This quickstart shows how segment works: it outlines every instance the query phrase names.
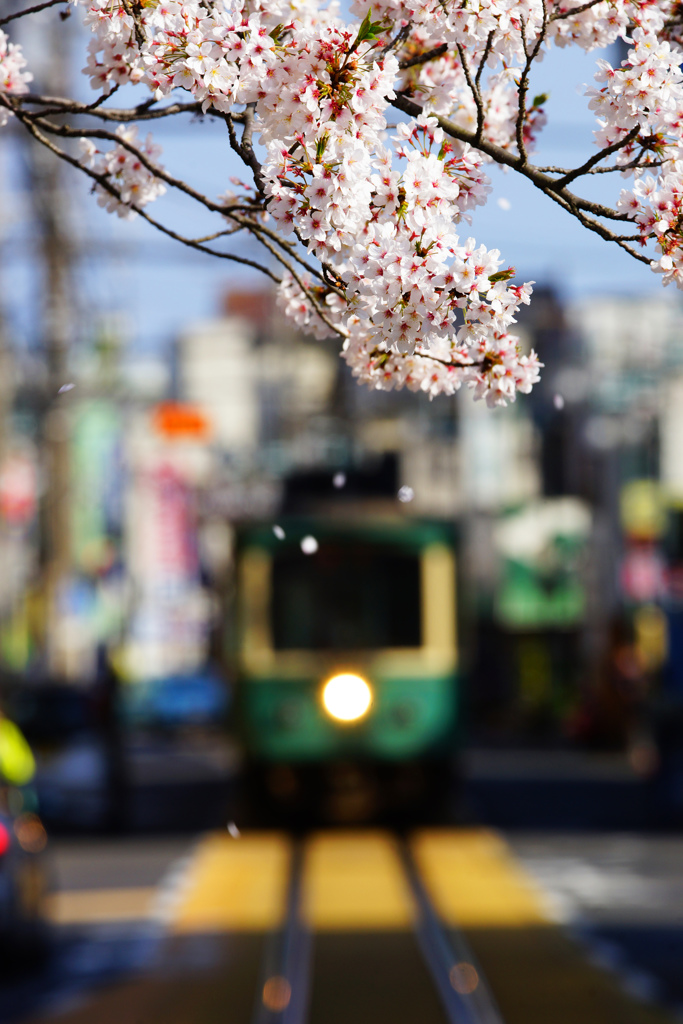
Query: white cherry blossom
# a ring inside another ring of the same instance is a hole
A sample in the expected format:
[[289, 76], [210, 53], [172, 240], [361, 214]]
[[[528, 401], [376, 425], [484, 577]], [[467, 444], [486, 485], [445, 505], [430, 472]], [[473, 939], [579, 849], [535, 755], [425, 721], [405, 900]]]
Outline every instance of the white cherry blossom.
[[[28, 91], [28, 84], [33, 78], [32, 73], [23, 70], [27, 63], [20, 46], [9, 42], [7, 35], [0, 28], [0, 92], [12, 96], [22, 95]], [[12, 112], [4, 106], [0, 105], [0, 127], [5, 126]]]
[[[219, 230], [210, 239], [247, 231], [277, 259], [261, 268], [279, 281], [277, 302], [295, 324], [319, 338], [337, 334], [345, 361], [358, 379], [377, 389], [407, 388], [434, 396], [466, 387], [493, 406], [514, 400], [537, 382], [541, 366], [534, 352], [523, 353], [513, 330], [519, 307], [531, 300], [531, 283], [520, 284], [498, 250], [476, 238], [476, 211], [492, 193], [487, 166], [497, 163], [525, 175], [585, 225], [622, 246], [669, 282], [683, 286], [683, 18], [675, 0], [518, 0], [357, 0], [346, 17], [337, 3], [319, 0], [75, 0], [91, 36], [85, 72], [98, 96], [90, 115], [104, 117], [105, 99], [120, 86], [137, 86], [140, 105], [129, 108], [120, 127], [84, 133], [82, 166], [92, 176], [99, 203], [120, 216], [131, 217], [170, 187], [179, 188], [219, 218]], [[573, 45], [596, 53], [595, 85], [588, 90], [587, 116], [596, 118], [594, 155], [577, 169], [535, 168], [529, 162], [546, 118], [542, 58], [550, 47]], [[212, 199], [164, 171], [152, 136], [139, 142], [136, 122], [182, 110], [224, 122], [227, 141], [252, 178]], [[0, 125], [16, 110], [30, 121], [29, 73], [20, 48], [0, 32]], [[612, 209], [573, 192], [594, 173], [622, 175]], [[628, 45], [628, 56], [616, 67], [600, 52], [619, 39]], [[186, 243], [212, 252], [207, 239], [183, 238]], [[42, 121], [40, 131], [61, 130]]]
[[[136, 215], [138, 209], [155, 199], [166, 191], [165, 185], [147, 168], [138, 155], [123, 145], [118, 145], [107, 151], [101, 153], [90, 139], [81, 139], [81, 145], [84, 163], [98, 175], [103, 176], [114, 190], [110, 192], [100, 184], [96, 186], [99, 205], [123, 218], [130, 219]], [[136, 127], [121, 126], [116, 132], [117, 136], [140, 152], [151, 162], [156, 162], [162, 149], [153, 142], [150, 134], [141, 145], [138, 140]]]

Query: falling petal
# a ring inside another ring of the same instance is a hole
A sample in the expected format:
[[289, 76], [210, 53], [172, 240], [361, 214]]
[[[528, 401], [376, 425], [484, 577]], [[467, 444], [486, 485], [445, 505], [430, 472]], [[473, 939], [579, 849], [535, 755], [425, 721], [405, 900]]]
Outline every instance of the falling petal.
[[558, 410], [563, 410], [565, 403], [565, 401], [563, 396], [559, 394], [555, 394], [553, 398], [553, 403], [554, 407]]
[[403, 503], [407, 503], [412, 501], [414, 497], [414, 491], [410, 486], [404, 485], [399, 489], [398, 494], [398, 499]]
[[317, 539], [313, 535], [308, 535], [301, 539], [301, 544], [300, 544], [302, 552], [307, 555], [315, 554], [318, 550], [319, 546]]
[[236, 838], [234, 839], [240, 838], [241, 834], [239, 829], [236, 825], [234, 821], [230, 821], [227, 826], [227, 829], [231, 837]]
[[505, 211], [510, 211], [512, 203], [505, 197], [501, 197], [497, 199], [497, 204], [499, 208]]
[[340, 489], [344, 487], [346, 483], [346, 474], [342, 472], [337, 472], [333, 478], [333, 485], [336, 489]]
[[60, 394], [67, 392], [71, 390], [75, 387], [75, 383], [65, 383], [59, 388], [57, 393]]
[[275, 536], [278, 540], [284, 540], [286, 535], [284, 529], [278, 525], [274, 525], [273, 528], [273, 532]]

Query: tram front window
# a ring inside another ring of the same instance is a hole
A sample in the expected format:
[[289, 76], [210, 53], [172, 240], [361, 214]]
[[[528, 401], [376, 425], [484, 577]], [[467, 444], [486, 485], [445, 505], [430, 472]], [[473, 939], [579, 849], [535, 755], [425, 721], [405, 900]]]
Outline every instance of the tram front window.
[[283, 551], [273, 559], [271, 624], [275, 649], [358, 650], [421, 646], [420, 611], [420, 570], [418, 557], [401, 551], [360, 544], [338, 544], [322, 542], [315, 555], [305, 556], [298, 550]]

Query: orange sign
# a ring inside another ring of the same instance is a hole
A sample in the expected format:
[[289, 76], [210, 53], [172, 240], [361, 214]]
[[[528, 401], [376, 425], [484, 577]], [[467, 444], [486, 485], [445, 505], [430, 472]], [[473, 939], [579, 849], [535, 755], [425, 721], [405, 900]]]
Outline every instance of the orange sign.
[[156, 432], [169, 439], [184, 439], [205, 440], [210, 436], [211, 430], [210, 424], [204, 413], [198, 408], [192, 405], [169, 401], [159, 404], [155, 409], [153, 415], [153, 422]]

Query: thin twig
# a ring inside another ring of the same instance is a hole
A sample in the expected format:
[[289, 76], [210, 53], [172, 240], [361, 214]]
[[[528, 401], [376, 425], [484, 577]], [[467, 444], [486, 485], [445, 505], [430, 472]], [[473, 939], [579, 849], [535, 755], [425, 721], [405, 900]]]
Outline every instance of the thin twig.
[[475, 79], [475, 85], [478, 91], [481, 83], [480, 82], [486, 62], [490, 54], [495, 33], [493, 30], [488, 35], [484, 51], [481, 58]]
[[[133, 203], [123, 203], [119, 191], [112, 185], [107, 176], [94, 171], [80, 163], [76, 158], [50, 141], [24, 113], [20, 111], [16, 115], [34, 138], [57, 156], [82, 172], [117, 200], [139, 215], [154, 228], [171, 238], [187, 246], [204, 253], [254, 268], [265, 274], [278, 284], [279, 280], [267, 267], [251, 259], [212, 249], [196, 241], [179, 234], [153, 218], [143, 209]], [[0, 93], [0, 102], [4, 97]]]
[[322, 310], [312, 289], [306, 287], [306, 286], [292, 265], [273, 247], [264, 239], [260, 239], [261, 243], [291, 274], [301, 289], [306, 295], [313, 306], [317, 315], [334, 333], [343, 338], [348, 337], [348, 331], [344, 328], [333, 323], [329, 319], [326, 313]]
[[243, 225], [238, 225], [237, 227], [216, 232], [212, 234], [193, 239], [192, 241], [200, 244], [204, 244], [210, 241], [213, 241], [221, 237], [231, 236], [246, 229]]
[[555, 183], [556, 187], [563, 188], [577, 178], [587, 173], [597, 164], [613, 153], [623, 148], [635, 140], [641, 129], [641, 125], [636, 125], [623, 139], [619, 140], [611, 145], [600, 150], [591, 157], [582, 165], [566, 174]]
[[564, 20], [565, 19], [580, 14], [589, 9], [604, 1], [602, 0], [588, 0], [588, 2], [564, 12], [556, 12], [550, 16], [550, 21]]
[[36, 5], [0, 19], [0, 27], [22, 17], [39, 12], [45, 9], [55, 6], [60, 3], [67, 4], [69, 0], [47, 0]]
[[254, 104], [249, 104], [243, 114], [244, 127], [242, 141], [238, 140], [234, 127], [235, 118], [229, 113], [224, 114], [224, 119], [228, 129], [231, 148], [239, 155], [243, 162], [249, 166], [252, 171], [257, 189], [265, 197], [265, 188], [266, 182], [262, 172], [261, 165], [254, 152], [251, 141], [253, 130], [253, 110]]
[[[570, 192], [564, 187], [560, 188], [555, 180], [532, 165], [522, 162], [518, 156], [483, 138], [475, 147], [493, 159], [496, 163], [510, 167], [529, 179], [536, 187], [564, 209], [582, 222], [588, 229], [597, 233], [607, 240], [616, 242], [641, 261], [649, 264], [649, 260], [620, 242], [613, 231], [586, 215], [590, 213], [599, 217], [605, 217], [618, 221], [631, 221], [628, 216], [601, 204], [582, 199]], [[475, 133], [467, 131], [440, 115], [434, 115], [446, 135], [475, 146]], [[423, 108], [402, 93], [398, 93], [390, 102], [393, 106], [415, 118], [423, 112]]]
[[475, 105], [477, 113], [477, 129], [475, 134], [475, 138], [481, 138], [485, 117], [485, 112], [481, 96], [478, 87], [472, 78], [465, 51], [461, 43], [456, 43], [457, 48], [460, 61], [466, 81], [472, 95]]
[[[42, 116], [57, 113], [94, 116], [101, 120], [125, 123], [137, 121], [154, 120], [183, 113], [202, 114], [201, 103], [176, 103], [153, 110], [144, 110], [140, 107], [132, 108], [103, 108], [99, 106], [100, 99], [93, 106], [60, 97], [43, 96], [34, 94], [23, 94], [18, 96], [11, 96], [15, 106], [42, 106], [46, 108], [32, 113], [29, 116]], [[242, 112], [231, 115], [235, 122], [243, 122]], [[206, 114], [224, 119], [223, 113], [215, 112], [209, 109]]]
[[383, 47], [376, 61], [382, 61], [386, 55], [395, 48], [401, 45], [407, 38], [413, 25], [409, 22], [400, 28], [400, 29], [393, 39]]
[[490, 53], [495, 32], [491, 31], [488, 36], [484, 51], [475, 78], [474, 84], [479, 101], [477, 108], [477, 127], [475, 135], [477, 142], [481, 140], [485, 121], [485, 115], [480, 83], [486, 62]]
[[116, 83], [109, 93], [103, 93], [92, 103], [88, 105], [86, 109], [89, 113], [95, 110], [104, 102], [118, 91], [120, 87], [120, 83]]
[[400, 62], [399, 67], [400, 70], [405, 70], [412, 67], [421, 65], [444, 55], [448, 49], [448, 44], [444, 43], [430, 50], [422, 53], [414, 57]]
[[528, 163], [528, 157], [524, 141], [524, 125], [527, 117], [526, 100], [531, 66], [536, 59], [547, 33], [548, 17], [546, 0], [542, 0], [543, 16], [541, 28], [533, 48], [529, 51], [527, 45], [524, 21], [520, 21], [520, 29], [526, 60], [518, 86], [518, 112], [515, 126], [517, 146], [521, 165]]
[[[155, 177], [192, 198], [210, 211], [228, 217], [257, 236], [262, 243], [264, 236], [283, 249], [309, 272], [322, 281], [322, 274], [296, 252], [293, 245], [264, 226], [242, 216], [232, 208], [211, 199], [150, 161], [144, 152], [128, 140], [104, 129], [79, 130], [71, 128], [67, 125], [55, 125], [48, 121], [36, 117], [31, 120], [41, 128], [51, 134], [67, 138], [87, 137], [108, 141], [121, 146], [129, 152]], [[79, 162], [78, 166], [83, 167]]]

